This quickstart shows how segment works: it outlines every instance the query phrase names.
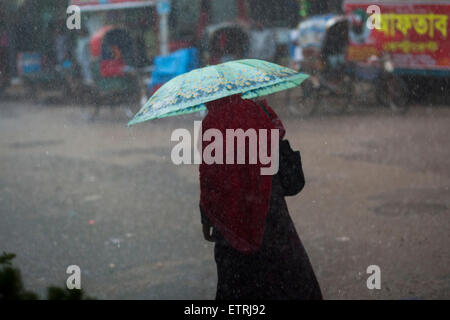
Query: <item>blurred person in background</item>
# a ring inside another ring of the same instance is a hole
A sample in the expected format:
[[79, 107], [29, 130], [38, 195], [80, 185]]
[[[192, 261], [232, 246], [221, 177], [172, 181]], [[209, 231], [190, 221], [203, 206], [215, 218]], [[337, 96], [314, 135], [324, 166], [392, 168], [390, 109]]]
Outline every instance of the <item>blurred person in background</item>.
[[250, 31], [250, 44], [249, 57], [251, 58], [264, 60], [269, 61], [273, 61], [275, 56], [276, 50], [276, 41], [275, 36], [273, 32], [270, 28], [265, 28], [264, 24], [260, 21], [257, 21], [253, 26]]
[[76, 54], [75, 54], [77, 62], [80, 67], [82, 79], [84, 84], [89, 85], [93, 85], [93, 77], [90, 64], [91, 60], [90, 49], [90, 37], [89, 33], [86, 29], [82, 28], [79, 33], [76, 43]]
[[300, 69], [303, 58], [303, 54], [302, 49], [300, 45], [299, 38], [300, 33], [298, 27], [290, 31], [289, 37], [290, 43], [291, 48], [290, 53], [291, 68], [298, 71]]
[[71, 40], [66, 28], [61, 26], [65, 26], [65, 24], [62, 20], [55, 23], [54, 45], [56, 61], [57, 65], [63, 65], [67, 59], [69, 61], [71, 46]]

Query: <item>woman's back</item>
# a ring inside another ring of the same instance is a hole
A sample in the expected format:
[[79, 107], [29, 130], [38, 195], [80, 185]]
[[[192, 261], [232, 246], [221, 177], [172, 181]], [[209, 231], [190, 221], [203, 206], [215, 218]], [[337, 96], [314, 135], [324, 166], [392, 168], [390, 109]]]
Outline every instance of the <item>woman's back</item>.
[[[202, 224], [213, 227], [212, 237], [215, 242], [215, 257], [218, 273], [218, 282], [216, 299], [321, 299], [322, 295], [311, 265], [290, 217], [284, 197], [287, 192], [282, 186], [279, 173], [272, 176], [261, 176], [257, 166], [221, 164], [210, 165], [202, 164], [200, 168], [200, 178], [201, 194], [200, 207], [202, 214]], [[228, 129], [280, 129], [284, 133], [284, 127], [274, 112], [266, 105], [269, 110], [263, 110], [264, 107], [250, 101], [244, 101], [238, 97], [208, 106], [209, 113], [204, 121], [203, 131], [214, 128], [224, 131]]]

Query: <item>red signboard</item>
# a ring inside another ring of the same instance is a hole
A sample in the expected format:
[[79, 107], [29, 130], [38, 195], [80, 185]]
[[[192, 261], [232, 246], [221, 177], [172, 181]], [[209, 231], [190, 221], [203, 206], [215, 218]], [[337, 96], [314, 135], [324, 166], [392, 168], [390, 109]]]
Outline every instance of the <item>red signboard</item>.
[[[389, 3], [373, 1], [369, 2], [348, 1], [344, 5], [344, 9], [347, 15], [359, 15], [362, 19], [363, 25], [361, 29], [352, 29], [350, 33], [350, 44], [348, 54], [349, 61], [366, 61], [370, 56], [375, 55], [379, 56], [384, 53], [390, 53], [396, 68], [408, 70], [443, 72], [450, 75], [450, 43], [449, 39], [450, 33], [449, 27], [450, 3], [438, 2], [418, 2]], [[379, 28], [370, 29], [365, 25], [368, 17], [366, 11], [368, 6], [374, 4], [380, 7], [380, 21]]]

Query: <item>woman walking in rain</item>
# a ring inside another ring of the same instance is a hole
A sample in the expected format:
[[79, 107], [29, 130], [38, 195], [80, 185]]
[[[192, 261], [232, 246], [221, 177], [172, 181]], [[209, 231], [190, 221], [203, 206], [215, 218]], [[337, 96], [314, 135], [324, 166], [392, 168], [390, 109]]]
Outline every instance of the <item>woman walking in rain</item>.
[[[206, 240], [215, 242], [215, 258], [218, 274], [218, 281], [216, 299], [265, 299], [322, 299], [321, 291], [306, 252], [298, 236], [288, 211], [284, 196], [298, 193], [304, 187], [304, 178], [300, 158], [296, 178], [292, 183], [292, 172], [283, 175], [282, 171], [290, 168], [283, 168], [283, 153], [290, 149], [286, 140], [282, 140], [285, 134], [285, 130], [279, 118], [266, 102], [257, 102], [241, 99], [239, 94], [206, 103], [208, 113], [202, 124], [202, 130], [218, 129], [224, 137], [227, 129], [256, 129], [279, 130], [280, 144], [280, 171], [274, 175], [261, 175], [260, 170], [263, 166], [259, 161], [255, 164], [211, 164], [201, 163], [200, 168], [200, 184], [201, 190], [200, 207], [204, 236]], [[203, 140], [203, 149], [211, 142]], [[269, 133], [267, 140], [269, 146], [271, 143]], [[250, 157], [246, 148], [246, 160]], [[223, 149], [225, 154], [226, 146], [224, 140]]]
[[[207, 107], [208, 113], [203, 121], [201, 146], [209, 160], [200, 165], [200, 185], [201, 189], [200, 206], [205, 240], [215, 241], [215, 257], [218, 273], [217, 299], [322, 299], [321, 292], [307, 255], [301, 243], [289, 214], [284, 197], [297, 194], [304, 187], [304, 179], [299, 152], [293, 152], [284, 136], [285, 130], [279, 118], [265, 102], [258, 103], [250, 100], [300, 85], [309, 76], [276, 64], [256, 59], [243, 59], [197, 69], [176, 77], [165, 84], [153, 95], [129, 123], [131, 125], [149, 120], [202, 111]], [[248, 151], [223, 143], [223, 137], [228, 138], [229, 129], [235, 132], [249, 132], [253, 140], [252, 149]], [[214, 149], [209, 144], [208, 133], [214, 136]], [[227, 161], [220, 161], [220, 150], [226, 156]], [[259, 159], [255, 159], [255, 145], [259, 151]], [[238, 162], [228, 160], [237, 155]]]

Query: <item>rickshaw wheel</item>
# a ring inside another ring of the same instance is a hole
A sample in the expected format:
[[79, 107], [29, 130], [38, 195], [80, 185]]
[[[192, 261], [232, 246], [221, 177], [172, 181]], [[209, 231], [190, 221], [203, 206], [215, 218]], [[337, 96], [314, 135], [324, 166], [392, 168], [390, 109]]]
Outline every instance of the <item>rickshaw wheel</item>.
[[342, 114], [347, 112], [350, 108], [353, 102], [354, 84], [350, 76], [344, 75], [333, 87], [329, 87], [323, 79], [322, 88], [318, 94], [321, 98], [316, 100], [318, 100], [317, 107], [323, 110], [329, 111], [333, 114]]
[[341, 94], [339, 94], [336, 98], [337, 103], [335, 105], [333, 109], [339, 114], [346, 113], [351, 107], [353, 103], [355, 88], [353, 80], [350, 76], [346, 75], [345, 74], [342, 81], [342, 85]]
[[287, 91], [287, 104], [291, 113], [296, 116], [305, 117], [313, 114], [316, 108], [318, 101], [317, 91], [314, 87], [312, 82], [308, 78], [298, 87]]
[[387, 81], [386, 86], [387, 84], [387, 97], [388, 105], [392, 112], [402, 114], [404, 113], [409, 109], [407, 104], [408, 100], [408, 89], [406, 83], [400, 78], [396, 76], [391, 76]]

